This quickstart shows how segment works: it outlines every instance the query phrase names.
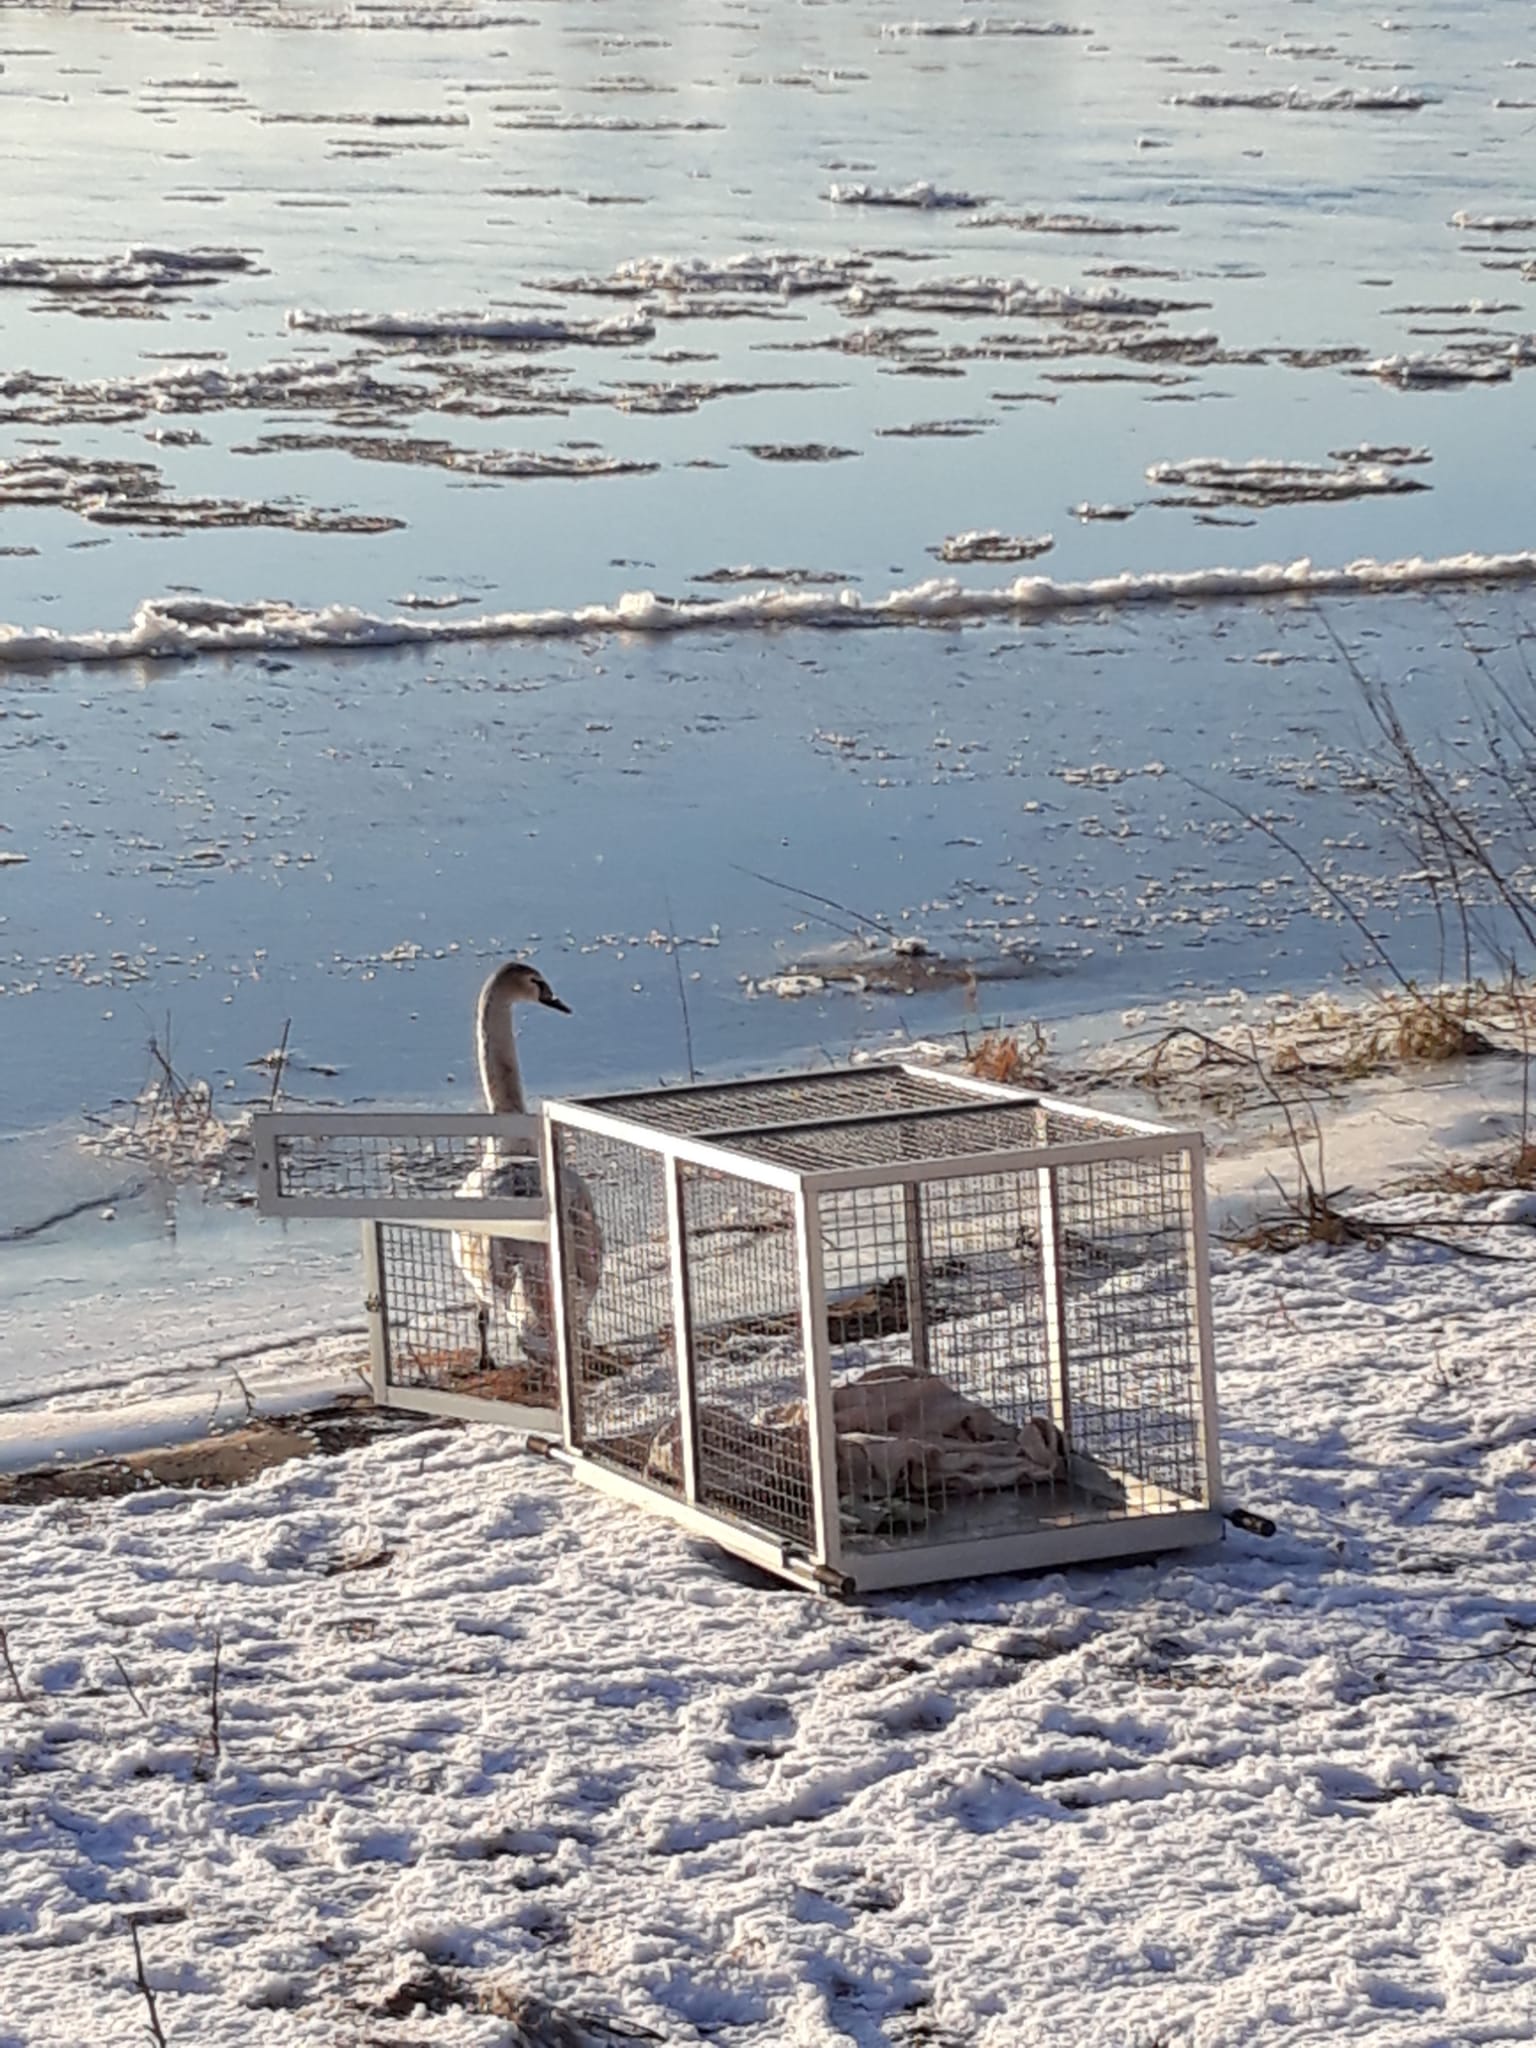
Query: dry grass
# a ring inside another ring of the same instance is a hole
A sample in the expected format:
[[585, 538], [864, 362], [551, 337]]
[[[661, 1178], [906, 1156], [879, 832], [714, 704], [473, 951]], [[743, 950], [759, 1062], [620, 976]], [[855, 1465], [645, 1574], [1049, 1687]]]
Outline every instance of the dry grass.
[[1525, 1138], [1496, 1153], [1471, 1161], [1452, 1161], [1417, 1185], [1459, 1194], [1536, 1189], [1536, 1140]]
[[967, 1072], [976, 1078], [1003, 1085], [1026, 1085], [1043, 1079], [1049, 1048], [1048, 1040], [1038, 1024], [1031, 1023], [1012, 1030], [997, 1028], [986, 1031], [972, 1046], [968, 1040], [964, 1064]]
[[244, 1110], [227, 1119], [219, 1113], [208, 1081], [180, 1076], [158, 1038], [149, 1041], [150, 1075], [124, 1119], [90, 1118], [92, 1129], [81, 1141], [90, 1149], [105, 1156], [132, 1160], [168, 1179], [195, 1181], [210, 1187], [219, 1185], [242, 1170], [250, 1155], [250, 1115]]
[[1140, 1086], [1161, 1099], [1180, 1094], [1206, 1107], [1230, 1112], [1257, 1105], [1303, 1083], [1325, 1092], [1409, 1066], [1443, 1064], [1488, 1057], [1521, 1058], [1536, 1019], [1536, 991], [1521, 987], [1478, 986], [1393, 990], [1355, 1004], [1322, 995], [1262, 1022], [1219, 1025], [1207, 1030], [1180, 1024], [1092, 1078]]
[[1327, 1192], [1308, 1182], [1288, 1199], [1284, 1210], [1257, 1218], [1250, 1226], [1225, 1238], [1234, 1249], [1284, 1254], [1314, 1244], [1336, 1249], [1351, 1244], [1362, 1244], [1373, 1250], [1380, 1250], [1387, 1234], [1380, 1226], [1336, 1208]]
[[1364, 1048], [1380, 1063], [1432, 1063], [1489, 1056], [1499, 1050], [1485, 1032], [1469, 1020], [1483, 992], [1471, 989], [1452, 989], [1408, 996], [1381, 997], [1376, 1016], [1365, 1016]]

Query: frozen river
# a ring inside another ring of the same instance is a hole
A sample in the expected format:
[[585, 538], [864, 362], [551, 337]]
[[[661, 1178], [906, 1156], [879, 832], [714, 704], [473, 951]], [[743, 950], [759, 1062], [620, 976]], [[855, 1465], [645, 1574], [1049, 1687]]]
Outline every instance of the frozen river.
[[[1516, 682], [1529, 621], [1536, 394], [1536, 38], [1520, 0], [1388, 18], [1338, 4], [1199, 4], [1032, 15], [995, 2], [903, 20], [885, 6], [580, 5], [41, 7], [0, 3], [0, 91], [8, 185], [0, 271], [0, 1230], [115, 1183], [110, 1165], [76, 1156], [81, 1117], [138, 1088], [152, 1030], [223, 1094], [291, 1023], [298, 1091], [350, 1100], [469, 1102], [468, 1006], [489, 959], [526, 947], [574, 1007], [529, 1046], [530, 1079], [556, 1091], [700, 1068], [726, 1070], [1001, 1017], [1106, 1018], [1216, 991], [1314, 985], [1361, 961], [1361, 941], [1243, 811], [1279, 820], [1420, 973], [1442, 964], [1409, 855], [1336, 781], [1364, 722], [1325, 625], [1396, 686], [1427, 750], [1476, 770], [1478, 661]], [[275, 1272], [291, 1276], [293, 1328], [342, 1296], [249, 1228], [182, 1221], [173, 1245], [155, 1194], [0, 1252], [0, 1383], [120, 1378], [110, 1305], [130, 1245], [145, 1319], [190, 1359], [208, 1323], [258, 1329]], [[1502, 581], [1243, 602], [1127, 603], [1166, 571], [1240, 588], [1262, 564], [1437, 561], [1505, 557]], [[900, 989], [847, 983], [851, 935], [916, 937], [956, 971]], [[684, 637], [582, 629], [581, 607], [645, 624], [734, 600]], [[363, 653], [342, 646], [403, 618], [421, 645]], [[881, 604], [910, 631], [826, 630]], [[256, 1274], [237, 1315], [221, 1275], [231, 1260]], [[47, 1334], [84, 1301], [61, 1364]]]
[[[379, 6], [0, 6], [8, 197], [0, 264], [0, 549], [0, 621], [69, 632], [122, 625], [140, 599], [173, 591], [389, 610], [410, 596], [487, 608], [577, 607], [636, 589], [718, 596], [721, 570], [809, 572], [872, 594], [935, 571], [935, 551], [980, 531], [1040, 546], [1053, 576], [1505, 550], [1530, 543], [1527, 481], [1509, 451], [1531, 446], [1536, 41], [1522, 0], [1375, 17], [1361, 6], [1249, 0], [1020, 18], [999, 3], [902, 22], [882, 0], [816, 6], [581, 4]], [[1194, 459], [1302, 465], [1300, 478], [1225, 477], [1185, 467]], [[958, 562], [954, 575], [995, 584], [996, 568]]]

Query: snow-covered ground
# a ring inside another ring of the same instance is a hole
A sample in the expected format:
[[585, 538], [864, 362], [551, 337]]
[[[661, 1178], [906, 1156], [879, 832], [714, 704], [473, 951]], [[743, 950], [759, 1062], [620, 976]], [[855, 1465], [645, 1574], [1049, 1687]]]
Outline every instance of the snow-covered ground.
[[[0, 1604], [21, 1701], [4, 1675], [0, 2042], [18, 2048], [136, 2039], [147, 2018], [124, 1916], [134, 1912], [167, 2042], [450, 2044], [614, 2039], [600, 2030], [520, 2036], [475, 2004], [499, 1984], [668, 2042], [1218, 2048], [1341, 2040], [1413, 2046], [1536, 2039], [1536, 1417], [1528, 1230], [1510, 1222], [1477, 1235], [1478, 1259], [1423, 1246], [1220, 1260], [1216, 1298], [1231, 1497], [1275, 1516], [1280, 1533], [1149, 1565], [962, 1584], [850, 1608], [767, 1587], [662, 1523], [589, 1495], [490, 1427], [395, 1436], [338, 1457], [290, 1464], [230, 1493], [162, 1492], [0, 1511]], [[1523, 1218], [1525, 1198], [1485, 1198], [1485, 1215]], [[210, 1695], [217, 1650], [220, 1746], [210, 1744]]]

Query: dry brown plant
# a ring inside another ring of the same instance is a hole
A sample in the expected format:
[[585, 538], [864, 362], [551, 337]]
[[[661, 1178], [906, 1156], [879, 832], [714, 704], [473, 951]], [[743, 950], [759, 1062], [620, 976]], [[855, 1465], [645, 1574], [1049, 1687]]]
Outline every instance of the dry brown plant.
[[967, 1039], [965, 1070], [976, 1078], [1003, 1085], [1026, 1085], [1042, 1080], [1049, 1050], [1049, 1041], [1037, 1023], [1031, 1023], [1009, 1030], [999, 1027], [986, 1030], [973, 1046]]

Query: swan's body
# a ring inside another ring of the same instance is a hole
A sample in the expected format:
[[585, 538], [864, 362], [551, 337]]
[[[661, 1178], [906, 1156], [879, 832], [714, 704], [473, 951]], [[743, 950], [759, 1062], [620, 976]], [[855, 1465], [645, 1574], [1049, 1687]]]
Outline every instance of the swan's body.
[[[488, 1341], [489, 1314], [520, 1296], [523, 1314], [518, 1343], [525, 1358], [544, 1365], [553, 1353], [553, 1307], [547, 1246], [530, 1240], [455, 1231], [452, 1242], [455, 1259], [480, 1303], [481, 1367], [492, 1367]], [[512, 1009], [520, 1002], [535, 1002], [568, 1014], [568, 1006], [556, 997], [541, 974], [523, 962], [507, 962], [488, 978], [479, 995], [476, 1016], [476, 1052], [485, 1107], [496, 1113], [526, 1114], [527, 1105], [516, 1048]], [[569, 1279], [571, 1312], [582, 1328], [602, 1270], [602, 1239], [586, 1185], [566, 1177], [563, 1189], [573, 1224]], [[536, 1142], [487, 1138], [481, 1163], [464, 1180], [459, 1193], [472, 1198], [538, 1193]], [[553, 1207], [553, 1190], [545, 1193]]]

